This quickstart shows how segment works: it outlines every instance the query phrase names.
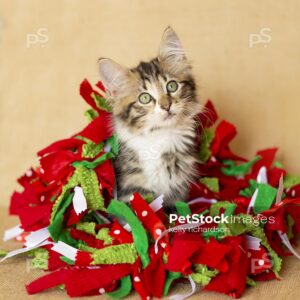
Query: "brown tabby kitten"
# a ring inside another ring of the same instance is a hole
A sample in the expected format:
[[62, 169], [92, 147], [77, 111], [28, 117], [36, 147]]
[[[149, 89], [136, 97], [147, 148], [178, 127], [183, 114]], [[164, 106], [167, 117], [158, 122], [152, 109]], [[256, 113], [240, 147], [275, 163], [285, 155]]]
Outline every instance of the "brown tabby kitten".
[[195, 125], [194, 116], [200, 112], [201, 108], [196, 95], [196, 88], [190, 65], [179, 40], [172, 28], [168, 27], [164, 32], [160, 47], [158, 57], [148, 62], [141, 62], [136, 68], [128, 69], [107, 58], [100, 60], [100, 77], [107, 91], [107, 96], [113, 108], [114, 126], [120, 142], [120, 154], [115, 164], [118, 184], [118, 198], [127, 202], [135, 191], [145, 194], [151, 193], [157, 196], [164, 194], [164, 206], [171, 206], [178, 200], [184, 201], [188, 195], [189, 185], [196, 177], [195, 164], [197, 160], [194, 147], [195, 131]]

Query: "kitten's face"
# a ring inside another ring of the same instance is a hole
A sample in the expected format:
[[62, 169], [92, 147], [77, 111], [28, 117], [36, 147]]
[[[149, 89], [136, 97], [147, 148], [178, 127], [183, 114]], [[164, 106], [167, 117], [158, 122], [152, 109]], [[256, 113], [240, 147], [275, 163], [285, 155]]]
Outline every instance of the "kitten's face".
[[132, 132], [138, 132], [143, 133], [164, 127], [171, 127], [190, 122], [193, 118], [200, 110], [200, 106], [196, 98], [195, 83], [191, 72], [191, 68], [186, 58], [178, 37], [169, 26], [164, 33], [159, 51], [158, 57], [146, 63], [142, 62], [135, 68], [131, 69], [127, 69], [117, 64], [109, 59], [100, 59], [100, 77], [107, 91], [113, 107], [113, 114], [116, 122], [120, 122]]

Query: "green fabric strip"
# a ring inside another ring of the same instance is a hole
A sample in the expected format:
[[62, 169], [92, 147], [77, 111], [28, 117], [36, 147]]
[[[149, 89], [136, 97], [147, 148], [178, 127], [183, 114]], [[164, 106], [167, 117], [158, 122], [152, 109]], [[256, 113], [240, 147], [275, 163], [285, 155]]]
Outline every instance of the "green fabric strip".
[[89, 209], [94, 210], [101, 210], [105, 211], [104, 200], [100, 192], [99, 184], [97, 175], [95, 171], [91, 169], [86, 168], [82, 165], [78, 165], [75, 172], [78, 178], [79, 183], [82, 188], [87, 201], [88, 207]]
[[168, 295], [170, 287], [174, 280], [178, 279], [183, 275], [179, 272], [168, 272], [164, 287], [163, 295], [166, 296]]
[[111, 146], [111, 152], [114, 156], [114, 157], [118, 155], [119, 151], [119, 143], [117, 135], [113, 135], [107, 139], [107, 144]]
[[105, 161], [109, 159], [115, 158], [114, 157], [113, 153], [109, 152], [107, 152], [99, 157], [93, 161], [87, 161], [83, 160], [83, 161], [74, 162], [72, 165], [75, 167], [79, 167], [79, 166], [83, 167], [87, 169], [93, 169], [97, 167], [97, 166], [101, 164]]
[[[97, 167], [98, 165], [102, 164], [106, 160], [115, 158], [118, 154], [119, 150], [119, 145], [118, 140], [116, 135], [113, 135], [107, 139], [106, 142], [111, 148], [109, 152], [107, 152], [96, 159], [92, 161], [84, 161], [86, 160], [74, 162], [72, 165], [75, 167], [80, 166], [82, 166], [88, 169], [93, 169]], [[88, 143], [91, 141], [87, 141], [82, 138], [83, 137], [78, 136], [77, 138], [84, 140], [87, 144]]]
[[223, 161], [223, 164], [227, 165], [229, 167], [225, 167], [221, 168], [221, 170], [225, 175], [230, 176], [243, 176], [249, 173], [249, 172], [251, 168], [255, 163], [261, 159], [261, 158], [259, 155], [252, 160], [243, 164], [237, 165], [236, 165], [234, 161], [230, 160], [227, 160]]
[[259, 183], [254, 180], [250, 179], [249, 181], [249, 185], [248, 187], [244, 189], [239, 192], [240, 195], [248, 198], [252, 197], [252, 196], [256, 189], [259, 185]]
[[125, 297], [128, 296], [131, 291], [132, 287], [132, 283], [130, 275], [121, 278], [120, 283], [120, 287], [116, 290], [112, 292], [106, 294], [109, 296], [113, 298], [114, 299], [120, 299]]
[[[225, 211], [224, 212], [224, 217], [228, 217], [232, 216], [236, 208], [236, 204], [232, 203], [228, 201], [218, 201], [220, 202], [213, 203], [210, 208], [210, 215], [213, 217], [220, 215], [220, 211], [222, 207]], [[229, 235], [229, 228], [228, 223], [219, 223], [217, 228], [215, 230], [207, 231], [203, 232], [203, 237], [207, 238], [212, 237], [216, 238], [218, 240], [222, 239], [224, 236]]]
[[91, 93], [91, 96], [94, 100], [97, 107], [98, 108], [105, 111], [109, 112], [113, 111], [112, 110], [109, 104], [106, 99], [100, 96], [95, 93]]
[[289, 239], [292, 239], [294, 236], [293, 229], [294, 224], [295, 226], [295, 222], [294, 219], [290, 216], [292, 215], [287, 215], [286, 222], [287, 220], [287, 235]]
[[154, 200], [155, 200], [154, 194], [150, 193], [146, 193], [148, 194], [142, 194], [142, 198], [149, 204]]
[[88, 245], [81, 243], [83, 244], [79, 244], [78, 247], [78, 249], [83, 251], [93, 253], [98, 250], [99, 250], [99, 249], [87, 246]]
[[98, 113], [97, 111], [93, 109], [88, 109], [90, 110], [86, 110], [84, 114], [84, 116], [89, 120], [87, 121], [91, 122], [100, 115]]
[[245, 232], [249, 233], [253, 236], [261, 239], [261, 243], [268, 251], [271, 257], [272, 261], [272, 269], [276, 276], [279, 278], [279, 273], [281, 269], [282, 260], [272, 248], [268, 242], [268, 240], [263, 229], [257, 223], [256, 225], [252, 217], [253, 216], [243, 214], [239, 214], [241, 215], [238, 215], [241, 219], [245, 227]]
[[75, 265], [74, 261], [64, 256], [61, 256], [60, 259], [64, 262], [70, 265]]
[[210, 230], [202, 232], [202, 236], [208, 241], [208, 240], [210, 237], [214, 237], [217, 240], [219, 240], [223, 238], [224, 236], [224, 232], [219, 230], [219, 228], [215, 228], [215, 230]]
[[96, 234], [95, 230], [96, 224], [93, 222], [80, 222], [76, 224], [76, 229], [87, 233], [90, 234], [94, 235]]
[[66, 229], [64, 229], [59, 236], [59, 240], [75, 248], [78, 248], [78, 245], [83, 242], [82, 241], [73, 239], [70, 234], [68, 230]]
[[265, 184], [259, 184], [258, 189], [257, 197], [256, 198], [253, 209], [254, 213], [257, 214], [262, 212], [270, 208], [275, 199], [277, 193], [277, 189], [276, 189], [269, 185]]
[[96, 144], [92, 142], [88, 142], [88, 143], [82, 145], [82, 157], [87, 158], [93, 159], [94, 158], [102, 151], [103, 151], [104, 144], [103, 142], [98, 144]]
[[79, 230], [83, 231], [89, 234], [95, 235], [96, 234], [95, 230], [96, 224], [93, 222], [80, 222], [76, 224], [76, 229]]
[[32, 250], [28, 253], [30, 257], [34, 257], [33, 258], [31, 261], [31, 266], [34, 268], [38, 269], [47, 270], [48, 269], [49, 251], [43, 248], [38, 248], [33, 250]]
[[256, 283], [253, 279], [248, 276], [247, 275], [246, 284], [249, 286], [256, 286]]
[[77, 171], [75, 171], [66, 184], [62, 187], [62, 191], [58, 198], [56, 199], [54, 204], [52, 210], [50, 221], [51, 224], [54, 219], [54, 218], [59, 210], [62, 203], [66, 196], [67, 195], [69, 194], [71, 189], [78, 185], [78, 176], [76, 172]]
[[75, 136], [76, 139], [83, 141], [86, 143], [93, 143], [93, 141], [88, 138], [85, 137], [80, 135]]
[[130, 208], [123, 202], [118, 201], [113, 199], [110, 204], [107, 210], [109, 213], [119, 218], [125, 219], [128, 224], [129, 224], [131, 228], [134, 241], [136, 248], [141, 258], [142, 263], [144, 268], [149, 264], [150, 260], [148, 254], [148, 240], [146, 232], [144, 228], [138, 218], [134, 214]]
[[177, 212], [180, 216], [184, 216], [191, 215], [191, 211], [188, 204], [187, 203], [182, 201], [179, 201], [175, 203], [175, 205]]
[[208, 177], [204, 177], [200, 179], [200, 182], [206, 186], [207, 188], [213, 192], [218, 193], [219, 191], [219, 182], [218, 178], [211, 177], [213, 178]]
[[278, 168], [283, 169], [284, 169], [284, 165], [278, 161], [274, 161], [273, 165]]
[[202, 285], [204, 286], [208, 284], [214, 276], [215, 277], [218, 273], [218, 271], [216, 270], [209, 270], [207, 266], [199, 264], [195, 264], [197, 265], [194, 265], [195, 272], [191, 274], [192, 279], [197, 283]]
[[135, 246], [133, 243], [128, 243], [126, 244], [122, 244], [118, 245], [110, 246], [94, 251], [92, 254], [93, 261], [92, 264], [118, 264], [127, 263], [131, 264], [135, 263], [136, 260], [138, 256], [137, 253]]
[[104, 206], [104, 200], [100, 192], [98, 179], [96, 174], [94, 170], [85, 168], [81, 165], [77, 165], [73, 175], [69, 180], [67, 184], [63, 186], [62, 191], [60, 195], [55, 202], [52, 210], [50, 222], [49, 230], [53, 239], [57, 241], [58, 238], [61, 231], [63, 219], [63, 215], [65, 211], [72, 201], [73, 193], [71, 195], [70, 192], [75, 186], [80, 185], [82, 188], [87, 201], [88, 208], [92, 210], [106, 210]]
[[70, 195], [65, 195], [65, 197], [62, 201], [59, 208], [56, 213], [51, 223], [48, 228], [51, 237], [56, 243], [59, 239], [59, 237], [62, 231], [63, 224], [64, 214], [67, 209], [72, 202], [73, 194], [68, 194]]
[[292, 187], [297, 185], [300, 184], [300, 176], [290, 174], [286, 174], [288, 175], [284, 176], [284, 187], [285, 189], [289, 188], [293, 188]]
[[198, 214], [199, 216], [204, 215], [208, 213], [209, 213], [209, 209], [205, 209], [205, 210]]
[[217, 216], [218, 215], [219, 215], [221, 207], [222, 208], [226, 209], [225, 210], [229, 207], [232, 207], [232, 203], [228, 201], [219, 201], [217, 202], [212, 204], [210, 208], [210, 215], [213, 217]]
[[226, 209], [224, 213], [225, 216], [229, 216], [233, 215], [234, 212], [237, 206], [236, 204], [233, 203], [229, 204], [226, 208]]
[[113, 240], [113, 239], [109, 234], [109, 228], [101, 228], [98, 232], [96, 236], [96, 238], [103, 241], [104, 243], [104, 245], [108, 245], [112, 244]]
[[214, 131], [208, 128], [204, 128], [203, 132], [201, 136], [201, 140], [200, 144], [199, 157], [200, 161], [205, 162], [210, 158], [211, 154], [211, 152], [210, 147], [215, 135]]
[[225, 232], [225, 236], [235, 236], [243, 234], [245, 231], [246, 230], [244, 224], [237, 222], [234, 221], [234, 218], [231, 223], [230, 221], [228, 224], [225, 224], [228, 230], [226, 231]]

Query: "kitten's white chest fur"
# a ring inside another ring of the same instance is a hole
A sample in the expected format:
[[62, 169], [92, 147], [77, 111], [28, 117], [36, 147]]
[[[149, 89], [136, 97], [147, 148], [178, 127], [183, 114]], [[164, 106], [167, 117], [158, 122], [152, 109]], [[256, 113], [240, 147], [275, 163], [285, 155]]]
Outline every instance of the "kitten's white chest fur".
[[[193, 166], [195, 159], [192, 155], [188, 155], [189, 149], [193, 143], [194, 133], [193, 129], [189, 128], [184, 129], [168, 128], [159, 129], [144, 135], [135, 135], [131, 133], [125, 128], [120, 127], [116, 129], [121, 140], [126, 143], [126, 146], [133, 150], [139, 158], [139, 164], [143, 174], [140, 179], [142, 185], [147, 189], [154, 191], [158, 194], [170, 195], [180, 188], [184, 189], [187, 184], [191, 179], [191, 176], [194, 171]], [[180, 164], [184, 163], [185, 168], [185, 172], [180, 171], [176, 172], [172, 168], [175, 163]]]

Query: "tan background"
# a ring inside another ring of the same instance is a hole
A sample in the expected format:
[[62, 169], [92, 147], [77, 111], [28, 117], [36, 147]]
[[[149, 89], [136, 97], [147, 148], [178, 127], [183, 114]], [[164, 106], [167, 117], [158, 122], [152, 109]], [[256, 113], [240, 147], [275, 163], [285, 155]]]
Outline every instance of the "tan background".
[[[86, 121], [82, 115], [86, 106], [78, 94], [79, 83], [86, 77], [92, 82], [97, 82], [97, 59], [101, 56], [107, 56], [131, 67], [141, 59], [147, 60], [155, 55], [164, 27], [172, 25], [180, 37], [193, 63], [203, 102], [208, 98], [213, 99], [221, 115], [237, 125], [240, 134], [234, 143], [234, 148], [247, 157], [252, 156], [256, 149], [278, 145], [281, 149], [279, 157], [289, 170], [300, 173], [300, 159], [298, 155], [300, 147], [299, 131], [300, 95], [300, 1], [242, 0], [229, 1], [215, 0], [172, 0], [168, 1], [158, 0], [118, 0], [50, 0], [46, 1], [32, 0], [0, 0], [0, 194], [0, 206], [8, 206], [10, 192], [16, 187], [15, 180], [29, 165], [36, 164], [35, 152], [55, 140], [67, 137], [83, 127]], [[284, 266], [283, 281], [261, 284], [258, 288], [248, 290], [244, 299], [296, 299], [299, 294], [299, 263], [291, 257]], [[21, 260], [13, 260], [0, 267], [1, 282], [0, 299], [25, 299], [23, 284], [38, 275], [33, 271], [26, 273], [25, 262]], [[1, 231], [17, 222], [13, 219], [7, 220], [3, 211], [0, 219]], [[60, 292], [51, 292], [34, 298], [56, 299], [65, 295]], [[261, 42], [250, 48], [251, 34], [268, 34], [261, 37]], [[226, 299], [226, 297], [205, 293], [202, 299]], [[27, 44], [29, 39], [38, 38], [37, 43]], [[16, 244], [9, 244], [15, 249]]]

